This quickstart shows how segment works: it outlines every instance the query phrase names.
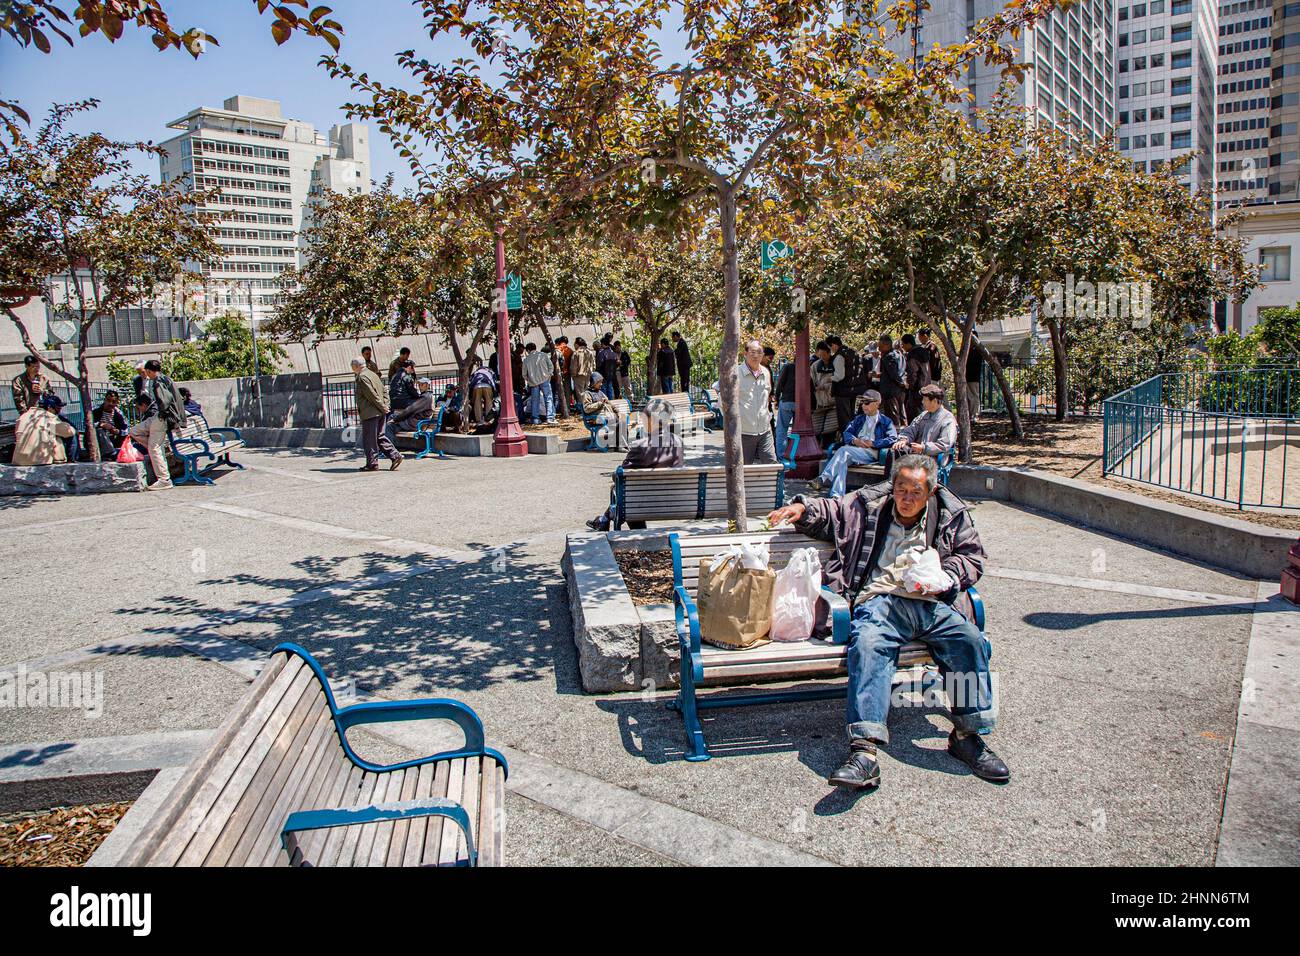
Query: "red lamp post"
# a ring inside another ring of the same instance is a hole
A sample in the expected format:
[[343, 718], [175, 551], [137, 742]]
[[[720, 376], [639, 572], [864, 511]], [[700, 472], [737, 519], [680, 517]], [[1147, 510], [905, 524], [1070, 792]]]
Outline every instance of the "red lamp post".
[[822, 452], [813, 429], [810, 398], [809, 335], [808, 324], [806, 320], [802, 327], [796, 332], [794, 361], [796, 362], [795, 375], [796, 407], [793, 432], [799, 436], [795, 457], [795, 468], [791, 476], [802, 480], [816, 477], [821, 467]]
[[1280, 590], [1283, 596], [1293, 603], [1300, 604], [1300, 536], [1289, 550], [1288, 565], [1282, 571]]
[[506, 293], [504, 226], [499, 224], [496, 228], [496, 292], [498, 308], [497, 323], [498, 342], [497, 349], [497, 364], [500, 395], [500, 411], [494, 436], [493, 453], [495, 457], [522, 457], [528, 454], [527, 440], [519, 424], [515, 407], [513, 387], [512, 362], [509, 335], [509, 320]]

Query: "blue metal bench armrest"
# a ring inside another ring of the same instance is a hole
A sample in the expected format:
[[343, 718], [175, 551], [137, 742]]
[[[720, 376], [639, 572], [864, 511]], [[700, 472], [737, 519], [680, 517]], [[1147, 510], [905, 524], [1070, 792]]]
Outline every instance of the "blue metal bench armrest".
[[[211, 448], [207, 441], [196, 437], [184, 437], [180, 438], [170, 438], [171, 445], [176, 454], [183, 457], [190, 456], [196, 456], [202, 454], [212, 457]], [[183, 443], [189, 445], [197, 445], [198, 449], [191, 451], [185, 451], [179, 446]]]
[[792, 432], [787, 436], [788, 453], [781, 463], [786, 471], [793, 471], [796, 467], [796, 458], [799, 442], [801, 436], [797, 433]]
[[674, 601], [676, 620], [676, 629], [684, 651], [688, 649], [695, 654], [700, 651], [700, 631], [697, 605], [684, 586], [678, 584], [674, 590]]
[[233, 427], [209, 427], [209, 434], [230, 433], [235, 441], [243, 441], [241, 430]]
[[985, 629], [985, 608], [983, 599], [974, 585], [965, 590], [972, 606], [973, 622], [982, 634]]
[[469, 856], [469, 865], [476, 865], [477, 855], [468, 814], [460, 804], [446, 798], [426, 798], [360, 807], [298, 811], [289, 815], [281, 831], [282, 848], [292, 854], [289, 844], [291, 835], [298, 832], [343, 826], [360, 825], [390, 820], [399, 820], [419, 817], [440, 816], [453, 820], [463, 831]]
[[[486, 747], [482, 723], [475, 712], [468, 706], [456, 700], [444, 698], [433, 698], [407, 701], [379, 701], [362, 703], [335, 710], [334, 715], [339, 734], [351, 758], [363, 769], [375, 772], [397, 770], [450, 759], [480, 756], [492, 756], [509, 772], [505, 757], [492, 748]], [[395, 722], [427, 719], [444, 719], [455, 723], [465, 732], [465, 742], [461, 748], [391, 765], [375, 765], [358, 757], [347, 742], [345, 733], [352, 727], [363, 724]]]
[[821, 587], [819, 595], [819, 599], [827, 602], [832, 630], [831, 642], [838, 645], [847, 644], [849, 640], [850, 612], [848, 601], [826, 587]]

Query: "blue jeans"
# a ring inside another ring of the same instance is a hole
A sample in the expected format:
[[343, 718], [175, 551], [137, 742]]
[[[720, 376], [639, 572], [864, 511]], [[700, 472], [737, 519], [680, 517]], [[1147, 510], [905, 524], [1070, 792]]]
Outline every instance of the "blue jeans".
[[674, 380], [672, 376], [661, 377], [661, 394], [669, 394], [673, 393], [673, 388]]
[[841, 497], [845, 494], [848, 468], [853, 464], [874, 464], [882, 460], [883, 452], [876, 449], [868, 449], [850, 445], [844, 445], [834, 451], [819, 476], [822, 481], [831, 483], [831, 492], [834, 497]]
[[600, 390], [608, 399], [613, 400], [614, 398], [614, 391], [613, 380], [607, 377], [602, 380]]
[[788, 438], [795, 414], [796, 406], [794, 402], [780, 402], [777, 409], [776, 424], [776, 450], [778, 457], [784, 460], [787, 454], [787, 446]]
[[529, 407], [529, 415], [535, 423], [544, 420], [554, 423], [555, 415], [551, 382], [547, 381], [533, 387], [530, 394]]
[[889, 738], [886, 723], [900, 646], [916, 639], [926, 644], [939, 668], [949, 698], [952, 721], [959, 731], [980, 732], [992, 729], [996, 723], [989, 665], [989, 644], [976, 627], [949, 604], [888, 594], [874, 596], [853, 608], [847, 657], [848, 677], [847, 728], [850, 739], [866, 738], [887, 745]]

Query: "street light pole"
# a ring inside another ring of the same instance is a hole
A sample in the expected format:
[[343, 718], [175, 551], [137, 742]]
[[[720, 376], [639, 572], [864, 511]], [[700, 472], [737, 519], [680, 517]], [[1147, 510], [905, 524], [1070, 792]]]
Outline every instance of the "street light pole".
[[258, 406], [258, 419], [259, 425], [264, 425], [264, 418], [260, 385], [260, 366], [254, 310], [252, 281], [246, 279], [245, 283], [248, 294], [250, 327], [253, 349], [254, 371], [253, 387]]
[[497, 352], [498, 357], [497, 366], [500, 397], [500, 411], [493, 444], [493, 456], [498, 457], [521, 457], [528, 454], [527, 440], [518, 422], [514, 401], [512, 363], [509, 335], [509, 318], [506, 289], [504, 234], [504, 225], [497, 224], [495, 252], [496, 258]]

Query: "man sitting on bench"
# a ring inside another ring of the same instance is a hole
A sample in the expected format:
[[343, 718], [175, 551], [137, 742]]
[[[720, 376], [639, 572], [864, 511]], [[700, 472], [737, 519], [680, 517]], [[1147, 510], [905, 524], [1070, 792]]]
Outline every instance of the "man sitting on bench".
[[899, 429], [897, 439], [885, 459], [884, 472], [886, 477], [890, 476], [895, 461], [904, 455], [919, 454], [936, 458], [954, 447], [958, 436], [958, 427], [954, 414], [943, 406], [944, 390], [939, 384], [929, 384], [920, 389], [923, 411], [906, 426]]
[[[852, 611], [847, 659], [848, 676], [847, 731], [851, 748], [845, 763], [827, 779], [831, 785], [856, 789], [878, 786], [880, 778], [876, 746], [888, 744], [887, 718], [899, 649], [911, 641], [926, 643], [943, 676], [954, 727], [948, 738], [948, 751], [986, 781], [1005, 782], [1011, 777], [1007, 766], [983, 741], [979, 733], [995, 726], [987, 646], [978, 628], [953, 605], [969, 603], [962, 592], [979, 580], [986, 555], [964, 501], [938, 484], [937, 463], [930, 456], [912, 454], [899, 459], [890, 494], [877, 485], [838, 499], [796, 496], [792, 503], [768, 515], [772, 526], [790, 519], [798, 532], [835, 543], [835, 554], [826, 563], [827, 584], [850, 601]], [[915, 593], [904, 587], [904, 573], [928, 547], [936, 549], [948, 582], [944, 590]]]
[[390, 423], [394, 433], [414, 431], [417, 422], [433, 417], [434, 395], [431, 389], [431, 381], [428, 377], [419, 379], [416, 385], [418, 396], [399, 410], [394, 409]]
[[819, 476], [810, 483], [812, 491], [822, 491], [829, 485], [833, 497], [842, 497], [846, 489], [847, 473], [850, 465], [880, 463], [898, 438], [894, 423], [881, 410], [881, 396], [876, 390], [868, 390], [858, 399], [857, 414], [845, 428], [843, 445], [833, 452]]
[[[646, 469], [682, 467], [684, 462], [684, 445], [672, 428], [672, 407], [660, 398], [651, 397], [647, 400], [642, 412], [645, 417], [643, 432], [645, 437], [632, 443], [621, 466], [625, 469]], [[608, 531], [616, 516], [616, 506], [612, 503], [602, 515], [585, 522], [594, 531]], [[644, 522], [628, 521], [629, 528], [644, 527]]]

